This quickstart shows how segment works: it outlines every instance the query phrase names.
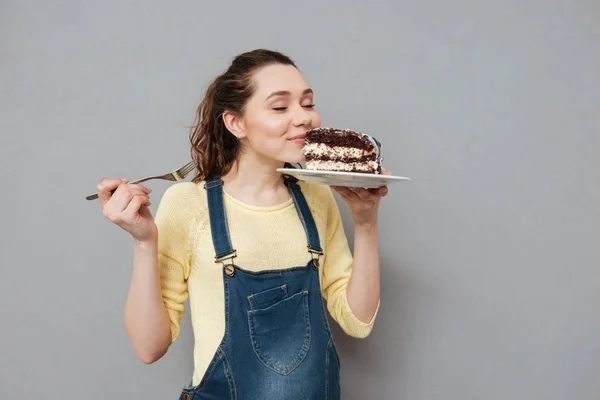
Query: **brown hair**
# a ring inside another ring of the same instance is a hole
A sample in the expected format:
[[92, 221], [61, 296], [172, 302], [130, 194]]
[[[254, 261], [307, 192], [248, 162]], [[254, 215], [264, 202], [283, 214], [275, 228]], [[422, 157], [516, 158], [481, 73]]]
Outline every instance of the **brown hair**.
[[195, 120], [190, 133], [191, 151], [191, 156], [197, 168], [197, 175], [191, 180], [196, 183], [210, 178], [219, 177], [229, 172], [238, 155], [239, 149], [238, 139], [227, 129], [222, 118], [223, 113], [227, 110], [239, 116], [243, 115], [245, 104], [254, 92], [252, 77], [257, 70], [272, 64], [292, 65], [297, 68], [293, 61], [287, 56], [278, 52], [264, 49], [258, 49], [237, 55], [227, 70], [213, 81], [206, 91], [205, 95], [197, 109]]

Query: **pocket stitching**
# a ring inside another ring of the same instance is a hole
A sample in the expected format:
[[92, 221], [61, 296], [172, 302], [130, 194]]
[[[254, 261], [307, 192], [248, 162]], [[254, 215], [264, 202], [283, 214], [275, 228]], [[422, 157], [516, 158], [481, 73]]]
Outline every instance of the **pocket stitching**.
[[[278, 300], [271, 304], [267, 307], [262, 307], [262, 309], [268, 308], [288, 298], [287, 284], [283, 284], [285, 285], [278, 286], [256, 293], [250, 294], [247, 298], [251, 309], [256, 309], [257, 305], [256, 297], [262, 297], [266, 293], [271, 292], [277, 290], [281, 290], [282, 294]], [[259, 302], [258, 306], [262, 306]]]
[[279, 302], [261, 310], [267, 310], [273, 307], [282, 301], [288, 300], [298, 295], [304, 296], [302, 300], [304, 312], [306, 329], [304, 336], [304, 342], [297, 356], [287, 365], [283, 368], [276, 366], [271, 359], [267, 360], [260, 350], [260, 346], [257, 342], [254, 324], [252, 316], [254, 310], [248, 310], [248, 319], [251, 342], [255, 354], [261, 363], [271, 370], [283, 375], [288, 375], [301, 364], [308, 354], [310, 346], [311, 331], [310, 320], [308, 305], [308, 289], [302, 292], [282, 300]]

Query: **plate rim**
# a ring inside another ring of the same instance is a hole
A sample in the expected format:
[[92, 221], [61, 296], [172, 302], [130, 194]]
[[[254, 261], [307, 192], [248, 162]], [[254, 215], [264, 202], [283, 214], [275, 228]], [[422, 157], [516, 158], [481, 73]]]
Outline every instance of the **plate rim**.
[[327, 175], [334, 175], [351, 177], [371, 179], [377, 180], [381, 179], [402, 180], [411, 180], [411, 178], [409, 177], [390, 175], [372, 174], [355, 172], [337, 171], [313, 170], [294, 168], [277, 168], [278, 172], [293, 174], [294, 173], [298, 173], [301, 175], [304, 173], [308, 174]]

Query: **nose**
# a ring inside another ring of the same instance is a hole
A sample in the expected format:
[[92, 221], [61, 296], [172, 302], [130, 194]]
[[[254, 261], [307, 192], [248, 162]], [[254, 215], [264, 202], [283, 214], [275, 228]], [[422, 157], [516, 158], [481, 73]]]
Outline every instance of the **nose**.
[[299, 105], [295, 108], [294, 112], [292, 122], [294, 126], [301, 126], [310, 124], [312, 121], [312, 119], [309, 112], [303, 107]]

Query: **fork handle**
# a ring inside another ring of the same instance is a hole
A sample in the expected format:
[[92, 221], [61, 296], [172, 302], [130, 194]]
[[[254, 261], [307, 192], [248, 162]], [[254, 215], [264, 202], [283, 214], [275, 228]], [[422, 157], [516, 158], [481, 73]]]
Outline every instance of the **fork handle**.
[[[134, 184], [141, 183], [152, 179], [156, 179], [158, 177], [146, 177], [127, 183]], [[94, 193], [87, 196], [86, 197], [87, 200], [94, 200], [99, 198], [99, 197], [98, 193]], [[114, 193], [116, 189], [111, 191], [111, 194], [115, 194]]]

